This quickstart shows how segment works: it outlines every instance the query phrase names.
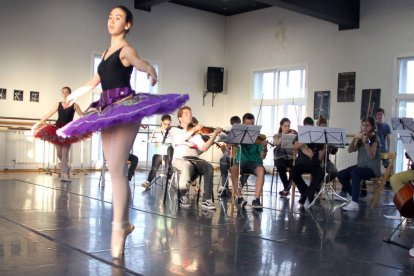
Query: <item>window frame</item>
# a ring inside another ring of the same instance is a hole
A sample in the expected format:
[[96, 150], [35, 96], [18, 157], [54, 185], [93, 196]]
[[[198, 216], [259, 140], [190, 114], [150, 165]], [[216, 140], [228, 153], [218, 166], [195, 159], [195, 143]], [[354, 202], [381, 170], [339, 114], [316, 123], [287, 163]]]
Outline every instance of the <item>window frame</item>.
[[[279, 122], [284, 116], [281, 118], [277, 118], [280, 112], [275, 108], [279, 106], [284, 106], [284, 110], [291, 105], [295, 106], [299, 104], [301, 106], [296, 114], [296, 118], [288, 118], [292, 121], [292, 125], [297, 126], [301, 125], [303, 119], [306, 115], [308, 102], [308, 78], [309, 72], [307, 64], [296, 64], [298, 65], [278, 66], [263, 68], [258, 68], [251, 71], [252, 92], [251, 94], [250, 109], [256, 118], [259, 114], [259, 120], [262, 121], [262, 111], [258, 114], [258, 108], [266, 106], [272, 106], [270, 122], [271, 126], [269, 133], [264, 133], [268, 138], [268, 140], [273, 142], [273, 135], [277, 133], [279, 128]], [[293, 71], [296, 70], [300, 70], [306, 75], [301, 78], [301, 82], [305, 82], [300, 86], [303, 91], [303, 97], [291, 98], [276, 98], [280, 96], [279, 86], [280, 72], [287, 71]], [[275, 77], [273, 83], [273, 98], [269, 99], [256, 98], [257, 94], [256, 89], [263, 89], [263, 81], [259, 84], [256, 83], [258, 73], [268, 73], [271, 72], [275, 72]], [[268, 153], [264, 161], [264, 165], [273, 165], [273, 154]], [[286, 114], [287, 111], [282, 111]], [[298, 128], [292, 127], [296, 130]], [[296, 119], [296, 122], [293, 121]]]

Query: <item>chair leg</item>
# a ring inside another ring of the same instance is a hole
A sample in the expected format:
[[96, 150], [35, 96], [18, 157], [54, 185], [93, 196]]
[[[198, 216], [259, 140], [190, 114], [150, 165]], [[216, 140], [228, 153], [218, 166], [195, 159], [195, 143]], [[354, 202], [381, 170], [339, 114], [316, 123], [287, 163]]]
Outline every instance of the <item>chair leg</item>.
[[275, 168], [273, 168], [271, 182], [271, 191], [270, 191], [272, 194], [273, 187], [273, 183], [275, 172]]
[[291, 198], [292, 204], [293, 204], [295, 196], [295, 184], [292, 180], [291, 185]]
[[373, 183], [378, 186], [376, 190], [375, 191], [374, 198], [373, 196], [372, 202], [370, 207], [371, 209], [375, 208], [379, 200], [384, 187], [387, 179], [389, 178], [385, 176], [384, 177], [379, 183], [376, 181]]

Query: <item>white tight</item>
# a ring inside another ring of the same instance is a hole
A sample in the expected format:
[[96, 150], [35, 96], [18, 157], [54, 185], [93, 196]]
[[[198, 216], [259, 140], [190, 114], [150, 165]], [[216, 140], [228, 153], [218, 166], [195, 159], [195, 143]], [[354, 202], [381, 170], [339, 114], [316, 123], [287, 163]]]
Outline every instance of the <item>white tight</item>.
[[69, 173], [69, 168], [68, 164], [69, 160], [69, 153], [71, 145], [70, 144], [68, 145], [56, 145], [57, 156], [61, 162], [61, 172], [64, 173]]
[[113, 223], [121, 223], [129, 221], [129, 216], [130, 190], [125, 172], [126, 163], [131, 149], [140, 126], [140, 122], [136, 123], [119, 125], [104, 129], [101, 133], [103, 149], [107, 163], [112, 183], [113, 197]]

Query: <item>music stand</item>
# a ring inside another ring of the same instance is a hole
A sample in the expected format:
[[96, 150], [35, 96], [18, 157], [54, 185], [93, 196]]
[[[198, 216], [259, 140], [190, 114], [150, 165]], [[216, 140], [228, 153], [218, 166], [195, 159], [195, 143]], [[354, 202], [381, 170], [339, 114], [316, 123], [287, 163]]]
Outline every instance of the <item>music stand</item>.
[[401, 141], [405, 146], [405, 144], [409, 144], [414, 142], [414, 134], [411, 130], [405, 129], [401, 129], [397, 131], [399, 132], [398, 133]]
[[[165, 143], [168, 138], [168, 132], [163, 133], [160, 129], [159, 131], [155, 131], [153, 132], [149, 142], [153, 144], [154, 144], [155, 148], [154, 155], [156, 154], [161, 156], [161, 173], [154, 179], [152, 181], [149, 186], [145, 187], [145, 191], [146, 191], [150, 190], [153, 185], [157, 183], [158, 179], [161, 179], [161, 186], [163, 186], [163, 179], [166, 178], [166, 173], [168, 173], [169, 167], [169, 162], [167, 165], [166, 162], [165, 157], [168, 157], [168, 148], [171, 146], [170, 143]], [[151, 170], [152, 168], [152, 163], [151, 165]], [[168, 183], [167, 181], [166, 186]]]
[[336, 192], [330, 184], [330, 182], [326, 184], [326, 178], [327, 172], [326, 170], [327, 166], [328, 152], [327, 148], [328, 144], [333, 145], [341, 146], [345, 145], [346, 141], [346, 136], [345, 129], [339, 128], [318, 127], [312, 126], [299, 126], [298, 128], [299, 132], [298, 137], [299, 142], [304, 143], [308, 143], [325, 144], [325, 158], [324, 175], [323, 184], [319, 192], [316, 196], [314, 200], [310, 203], [309, 207], [313, 206], [318, 198], [322, 192], [326, 192], [328, 200], [330, 200], [328, 190], [332, 192], [332, 203], [334, 195], [346, 201], [348, 201], [342, 197], [338, 194]]
[[294, 149], [294, 143], [296, 138], [296, 134], [282, 134], [281, 141], [281, 148], [290, 149]]
[[391, 120], [392, 128], [395, 130], [409, 130], [414, 131], [414, 122], [413, 118], [401, 117], [403, 118], [391, 118]]
[[[256, 125], [234, 124], [231, 129], [227, 137], [226, 142], [228, 144], [237, 145], [240, 153], [240, 161], [242, 152], [241, 149], [242, 145], [254, 144], [260, 132], [262, 126]], [[239, 174], [238, 178], [237, 189], [239, 189], [241, 173], [241, 162], [239, 162]], [[234, 187], [233, 187], [232, 192], [232, 213], [234, 210], [234, 203], [235, 191]], [[236, 187], [235, 183], [232, 184]]]

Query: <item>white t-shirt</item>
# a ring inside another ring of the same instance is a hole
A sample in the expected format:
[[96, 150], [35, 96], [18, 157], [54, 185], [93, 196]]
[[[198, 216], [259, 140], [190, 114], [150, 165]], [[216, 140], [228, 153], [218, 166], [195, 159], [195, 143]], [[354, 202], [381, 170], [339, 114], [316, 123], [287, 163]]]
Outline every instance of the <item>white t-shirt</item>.
[[179, 128], [172, 128], [170, 131], [170, 136], [172, 144], [174, 148], [174, 152], [173, 159], [178, 159], [182, 158], [186, 156], [191, 156], [198, 157], [202, 153], [202, 149], [205, 143], [199, 134], [192, 136], [193, 132], [191, 131], [189, 132], [183, 129]]

